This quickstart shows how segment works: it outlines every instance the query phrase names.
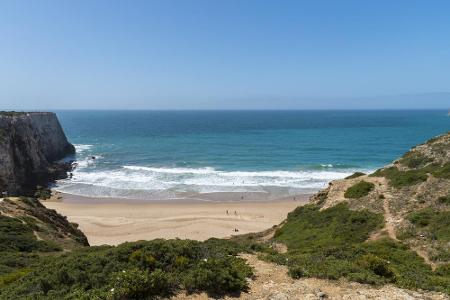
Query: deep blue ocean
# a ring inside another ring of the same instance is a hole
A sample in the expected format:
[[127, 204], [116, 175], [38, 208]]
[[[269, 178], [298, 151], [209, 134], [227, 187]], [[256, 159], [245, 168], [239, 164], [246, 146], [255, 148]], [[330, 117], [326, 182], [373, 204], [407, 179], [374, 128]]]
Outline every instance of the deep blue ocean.
[[443, 111], [56, 111], [68, 138], [76, 147], [77, 168], [73, 172], [73, 178], [58, 182], [56, 189], [77, 195], [141, 199], [154, 199], [199, 198], [210, 193], [231, 192], [251, 192], [269, 199], [315, 191], [327, 185], [330, 180], [344, 177], [356, 171], [368, 172], [389, 163], [417, 144], [450, 130], [450, 117]]

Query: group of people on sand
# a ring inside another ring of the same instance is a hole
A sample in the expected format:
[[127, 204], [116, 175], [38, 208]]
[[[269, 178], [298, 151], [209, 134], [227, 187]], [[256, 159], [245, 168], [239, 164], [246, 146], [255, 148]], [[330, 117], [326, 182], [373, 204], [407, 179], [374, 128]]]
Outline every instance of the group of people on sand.
[[[234, 232], [238, 232], [240, 231], [236, 228], [234, 228], [233, 230]], [[229, 215], [230, 214], [229, 210], [226, 210], [226, 214]], [[235, 217], [236, 216], [238, 215], [238, 214], [236, 210], [234, 212]]]
[[[236, 209], [234, 212], [234, 215], [238, 216], [236, 215], [238, 215]], [[229, 215], [229, 210], [226, 210], [226, 214]]]

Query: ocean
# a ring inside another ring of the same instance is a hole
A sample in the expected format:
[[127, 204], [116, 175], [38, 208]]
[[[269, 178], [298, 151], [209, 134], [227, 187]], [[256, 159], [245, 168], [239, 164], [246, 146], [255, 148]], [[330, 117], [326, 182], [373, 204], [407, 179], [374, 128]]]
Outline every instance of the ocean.
[[56, 112], [70, 142], [75, 145], [77, 152], [75, 157], [77, 165], [73, 172], [73, 177], [58, 181], [54, 188], [59, 191], [82, 196], [151, 200], [195, 199], [214, 200], [222, 199], [221, 194], [232, 200], [271, 200], [314, 192], [326, 186], [329, 181], [347, 176], [356, 171], [370, 172], [394, 160], [415, 145], [432, 137], [450, 130], [450, 118], [445, 111], [395, 111], [60, 111]]

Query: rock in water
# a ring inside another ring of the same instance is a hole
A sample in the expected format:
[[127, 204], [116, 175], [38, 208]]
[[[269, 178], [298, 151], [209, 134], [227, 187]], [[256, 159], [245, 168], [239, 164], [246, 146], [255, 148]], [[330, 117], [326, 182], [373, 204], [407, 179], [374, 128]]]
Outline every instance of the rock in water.
[[22, 113], [14, 112], [0, 112], [0, 192], [6, 192], [10, 195], [28, 195], [33, 193], [37, 185], [46, 185], [54, 180], [66, 177], [71, 165], [57, 161], [67, 156], [75, 153], [75, 149], [73, 145], [69, 143], [64, 133], [55, 113], [43, 112]]

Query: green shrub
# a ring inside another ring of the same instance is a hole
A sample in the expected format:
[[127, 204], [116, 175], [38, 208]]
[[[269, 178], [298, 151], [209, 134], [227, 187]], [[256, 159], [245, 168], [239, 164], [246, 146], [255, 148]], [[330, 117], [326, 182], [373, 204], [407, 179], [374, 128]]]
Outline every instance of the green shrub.
[[347, 198], [360, 198], [369, 194], [375, 187], [374, 183], [364, 181], [360, 181], [347, 189], [344, 195]]
[[429, 173], [438, 178], [450, 179], [450, 162], [443, 165], [430, 164], [422, 168], [418, 169], [403, 171], [398, 170], [395, 166], [384, 169], [380, 169], [368, 176], [379, 177], [386, 177], [389, 181], [390, 185], [399, 188], [406, 186], [414, 185], [427, 180]]
[[426, 169], [413, 170], [403, 171], [399, 171], [396, 166], [384, 169], [380, 169], [368, 176], [375, 177], [385, 177], [389, 180], [389, 184], [394, 187], [399, 188], [414, 185], [426, 181], [428, 177]]
[[365, 173], [361, 172], [356, 172], [351, 175], [344, 178], [346, 179], [351, 179], [360, 177], [366, 175]]
[[430, 237], [437, 240], [450, 241], [450, 211], [438, 211], [431, 208], [426, 208], [421, 210], [410, 213], [407, 217], [409, 221], [422, 230], [422, 231], [427, 232]]
[[129, 260], [134, 263], [138, 266], [144, 269], [148, 269], [153, 270], [158, 262], [156, 260], [152, 255], [143, 253], [143, 251], [139, 249], [131, 253]]
[[[424, 260], [402, 243], [387, 238], [374, 241], [366, 241], [371, 232], [380, 228], [383, 224], [382, 216], [366, 211], [351, 211], [346, 204], [342, 204], [320, 211], [318, 206], [308, 205], [298, 208], [288, 215], [286, 222], [276, 233], [275, 240], [285, 243], [288, 247], [288, 253], [268, 253], [260, 256], [269, 261], [288, 266], [290, 276], [295, 278], [304, 277], [313, 277], [331, 279], [347, 278], [349, 280], [371, 284], [379, 284], [392, 283], [403, 288], [416, 289], [426, 289], [450, 293], [450, 276], [444, 274], [446, 270], [434, 273]], [[419, 223], [428, 218], [428, 212], [413, 218]]]
[[443, 264], [441, 265], [440, 265], [436, 268], [435, 272], [437, 275], [446, 276], [450, 277], [450, 264]]
[[4, 275], [0, 275], [0, 288], [3, 286], [5, 286], [12, 283], [31, 272], [31, 269], [27, 268], [22, 268], [24, 269], [19, 269]]
[[34, 224], [30, 225], [21, 221], [21, 220], [0, 215], [0, 251], [17, 251], [26, 252], [39, 251], [44, 252], [61, 251], [62, 249], [54, 243], [46, 241], [37, 240], [33, 232]]
[[112, 282], [110, 291], [114, 299], [144, 299], [149, 297], [149, 296], [169, 294], [171, 289], [169, 275], [159, 269], [157, 269], [151, 273], [147, 270], [142, 270], [137, 268], [135, 269], [130, 269], [117, 272], [112, 274]]
[[211, 294], [216, 295], [220, 295], [226, 293], [236, 293], [245, 290], [247, 286], [246, 278], [251, 276], [252, 272], [251, 268], [247, 266], [244, 260], [240, 259], [231, 260], [229, 256], [224, 258], [214, 259], [206, 259], [188, 272], [184, 277], [183, 281], [183, 285], [186, 290], [191, 293], [193, 292], [206, 291]]
[[442, 196], [438, 198], [438, 202], [440, 203], [449, 205], [450, 203], [450, 194], [446, 196]]
[[431, 162], [432, 160], [431, 158], [427, 157], [419, 152], [415, 151], [412, 151], [407, 153], [398, 161], [402, 164], [410, 168], [416, 168], [425, 166], [426, 164]]
[[5, 251], [0, 253], [0, 276], [9, 273], [13, 272], [20, 269], [30, 268], [38, 264], [41, 260], [41, 256], [35, 252], [31, 253], [14, 251]]
[[391, 267], [389, 262], [386, 260], [378, 257], [372, 254], [366, 254], [357, 259], [357, 263], [364, 268], [372, 271], [377, 275], [388, 278], [393, 279], [395, 278], [395, 274]]
[[49, 188], [40, 186], [37, 186], [36, 191], [34, 195], [37, 199], [47, 200], [48, 199], [51, 197], [51, 190]]
[[415, 225], [419, 226], [420, 227], [424, 227], [429, 225], [435, 213], [432, 208], [426, 208], [421, 210], [410, 213], [407, 217], [408, 220]]
[[293, 212], [289, 213], [286, 222], [275, 234], [276, 240], [286, 244], [289, 248], [296, 249], [300, 249], [305, 252], [313, 252], [320, 248], [327, 248], [361, 242], [365, 241], [373, 230], [382, 227], [383, 221], [382, 215], [372, 213], [368, 211], [351, 211], [345, 203], [341, 203], [330, 208], [320, 211], [318, 206], [314, 205], [307, 205], [296, 208]]
[[186, 240], [154, 240], [146, 242], [125, 243], [115, 247], [110, 246], [90, 247], [62, 254], [58, 256], [41, 257], [40, 261], [33, 267], [31, 272], [0, 289], [0, 299], [21, 299], [26, 297], [44, 299], [103, 299], [114, 296], [113, 299], [143, 299], [155, 296], [165, 296], [169, 293], [178, 291], [183, 283], [192, 291], [204, 291], [216, 294], [236, 293], [246, 288], [247, 284], [246, 277], [251, 276], [251, 268], [241, 259], [230, 253], [237, 253], [241, 249], [236, 243], [224, 240], [216, 240], [201, 242]]
[[436, 177], [441, 178], [450, 179], [450, 162], [448, 162], [442, 166], [438, 168], [433, 172], [431, 173]]

